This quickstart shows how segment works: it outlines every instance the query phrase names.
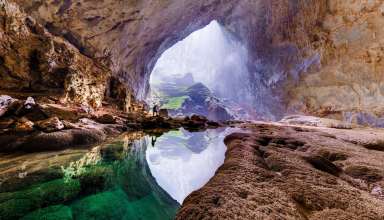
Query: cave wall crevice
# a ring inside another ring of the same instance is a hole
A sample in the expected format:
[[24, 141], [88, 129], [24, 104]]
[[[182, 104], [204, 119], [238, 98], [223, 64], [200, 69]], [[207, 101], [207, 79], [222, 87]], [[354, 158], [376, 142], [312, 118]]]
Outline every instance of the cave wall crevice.
[[111, 76], [111, 71], [106, 67], [91, 59], [82, 55], [76, 48], [64, 39], [53, 36], [41, 25], [32, 18], [22, 12], [16, 4], [3, 0], [0, 4], [0, 55], [1, 59], [0, 66], [0, 89], [7, 92], [18, 92], [36, 94], [44, 94], [48, 96], [57, 96], [64, 102], [72, 103], [91, 106], [96, 108], [101, 106], [104, 96], [104, 92], [107, 79]]

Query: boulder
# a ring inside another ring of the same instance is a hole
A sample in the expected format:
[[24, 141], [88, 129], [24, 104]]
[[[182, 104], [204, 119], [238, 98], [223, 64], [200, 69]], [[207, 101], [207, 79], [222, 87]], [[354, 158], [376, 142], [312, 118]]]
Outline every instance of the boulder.
[[72, 121], [72, 122], [76, 121], [85, 115], [87, 115], [85, 113], [81, 114], [79, 110], [74, 108], [66, 107], [56, 104], [45, 104], [41, 105], [41, 109], [48, 117], [52, 117], [57, 116], [61, 119], [64, 120]]
[[160, 109], [159, 112], [159, 116], [162, 117], [168, 117], [169, 115], [168, 114], [168, 110], [166, 109]]
[[0, 216], [4, 219], [18, 219], [31, 212], [42, 208], [63, 203], [73, 200], [77, 196], [80, 191], [80, 184], [79, 180], [70, 180], [58, 179], [51, 181], [33, 186], [30, 188], [25, 190], [9, 193], [4, 193], [0, 194]]
[[[98, 144], [106, 140], [106, 134], [102, 129], [94, 128], [81, 128], [75, 129], [63, 130], [55, 132], [48, 133], [42, 132], [36, 134], [29, 137], [25, 140], [20, 143], [16, 148], [18, 150], [28, 152], [55, 151], [69, 148], [78, 147], [86, 147]], [[7, 149], [7, 145], [3, 148]]]
[[9, 109], [9, 107], [12, 103], [16, 101], [16, 100], [9, 96], [5, 95], [1, 95], [0, 98], [0, 117], [1, 117], [6, 114]]
[[382, 187], [378, 186], [376, 186], [372, 189], [371, 194], [372, 195], [379, 198], [384, 199], [384, 189], [383, 191]]
[[35, 100], [31, 97], [28, 97], [24, 103], [24, 107], [27, 109], [29, 109], [33, 108], [36, 104]]
[[34, 123], [26, 118], [24, 117], [21, 118], [16, 122], [15, 127], [15, 131], [18, 132], [29, 132], [34, 131]]
[[14, 100], [8, 107], [8, 112], [7, 110], [6, 115], [15, 115], [17, 110], [21, 108], [22, 108], [23, 104], [23, 101], [21, 100]]
[[5, 107], [3, 106], [8, 106], [10, 104], [14, 101], [16, 100], [11, 97], [7, 95], [0, 95], [0, 108]]
[[112, 167], [108, 166], [92, 166], [94, 167], [85, 168], [84, 171], [78, 178], [80, 182], [81, 193], [84, 195], [94, 194], [103, 190], [107, 187], [109, 179], [112, 177], [113, 173]]
[[127, 199], [126, 200], [127, 196], [125, 192], [119, 189], [116, 190], [103, 192], [85, 197], [74, 202], [71, 206], [72, 211], [74, 216], [78, 219], [95, 219], [96, 215], [100, 219], [122, 219], [122, 216], [128, 216], [127, 219], [136, 219], [129, 217], [129, 213], [132, 212], [131, 205]]
[[62, 122], [64, 126], [65, 129], [73, 129], [79, 127], [77, 125], [68, 121], [64, 120], [62, 120]]
[[182, 125], [186, 130], [190, 131], [194, 131], [202, 129], [206, 127], [206, 123], [208, 120], [204, 116], [196, 115], [192, 115], [191, 117], [186, 119], [182, 124]]
[[95, 120], [100, 123], [105, 124], [116, 124], [117, 120], [116, 122], [116, 117], [110, 114], [103, 114], [102, 116], [98, 117], [97, 116]]
[[39, 121], [35, 123], [35, 126], [39, 129], [46, 132], [53, 132], [61, 130], [65, 128], [64, 124], [60, 121], [58, 117], [52, 117], [45, 120]]
[[220, 124], [218, 122], [212, 121], [208, 121], [207, 124], [209, 127], [215, 127], [213, 128], [220, 127]]
[[142, 127], [145, 129], [164, 128], [170, 128], [171, 126], [171, 124], [163, 119], [162, 117], [156, 117], [154, 118], [148, 118], [142, 121]]
[[3, 119], [0, 119], [0, 129], [5, 129], [9, 127], [15, 122], [15, 120], [11, 118], [7, 118]]
[[193, 115], [189, 118], [193, 121], [201, 122], [205, 122], [208, 121], [206, 117], [199, 115]]
[[19, 116], [22, 116], [33, 111], [37, 105], [35, 101], [32, 97], [28, 97], [21, 106], [20, 104], [17, 110], [16, 110], [15, 114]]
[[208, 116], [207, 116], [210, 120], [217, 121], [227, 121], [233, 119], [232, 115], [230, 115], [225, 107], [221, 105], [213, 103], [214, 104], [209, 105], [208, 110]]
[[87, 105], [82, 105], [80, 106], [80, 110], [83, 114], [84, 113], [90, 114], [94, 112], [93, 108]]

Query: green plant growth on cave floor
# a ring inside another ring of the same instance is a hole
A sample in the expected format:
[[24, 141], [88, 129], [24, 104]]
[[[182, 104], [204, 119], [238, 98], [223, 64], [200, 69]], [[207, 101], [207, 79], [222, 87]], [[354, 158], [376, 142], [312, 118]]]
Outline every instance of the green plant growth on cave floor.
[[178, 97], [172, 97], [168, 98], [166, 103], [161, 106], [163, 108], [168, 109], [172, 109], [172, 110], [181, 108], [183, 103], [184, 103], [184, 101], [189, 97], [187, 96], [180, 96]]

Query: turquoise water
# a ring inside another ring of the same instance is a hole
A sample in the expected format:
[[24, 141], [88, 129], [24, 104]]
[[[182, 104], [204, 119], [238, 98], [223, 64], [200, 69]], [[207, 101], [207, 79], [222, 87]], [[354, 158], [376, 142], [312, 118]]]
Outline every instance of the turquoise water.
[[[30, 157], [43, 164], [37, 172], [39, 175], [33, 174], [25, 171], [30, 165], [23, 164], [23, 173], [17, 177], [11, 191], [2, 189], [0, 195], [0, 219], [98, 219], [163, 220], [173, 219], [184, 198], [193, 191], [203, 186], [211, 177], [224, 160], [225, 148], [223, 141], [226, 131], [222, 130], [212, 130], [203, 132], [191, 133], [182, 129], [177, 131], [171, 131], [157, 138], [143, 135], [137, 135], [132, 138], [132, 134], [125, 134], [111, 142], [76, 155], [72, 151], [58, 152], [54, 157], [50, 154], [45, 162], [41, 153]], [[64, 165], [58, 166], [57, 161], [62, 162], [62, 157], [66, 157]], [[0, 163], [0, 172], [4, 169]]]

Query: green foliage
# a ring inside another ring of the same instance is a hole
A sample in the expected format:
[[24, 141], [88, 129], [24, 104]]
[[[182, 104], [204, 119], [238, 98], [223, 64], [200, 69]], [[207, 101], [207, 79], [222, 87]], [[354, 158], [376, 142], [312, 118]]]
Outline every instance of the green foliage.
[[173, 97], [169, 98], [167, 103], [162, 106], [162, 108], [169, 109], [178, 109], [182, 107], [182, 105], [184, 102], [188, 97], [189, 96], [180, 96], [178, 97]]

